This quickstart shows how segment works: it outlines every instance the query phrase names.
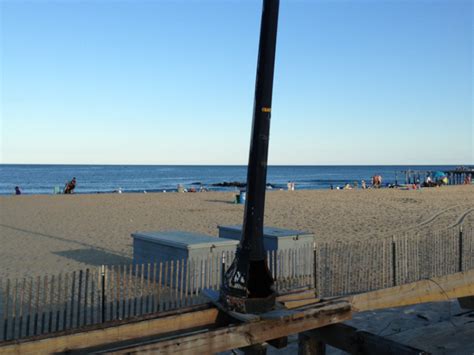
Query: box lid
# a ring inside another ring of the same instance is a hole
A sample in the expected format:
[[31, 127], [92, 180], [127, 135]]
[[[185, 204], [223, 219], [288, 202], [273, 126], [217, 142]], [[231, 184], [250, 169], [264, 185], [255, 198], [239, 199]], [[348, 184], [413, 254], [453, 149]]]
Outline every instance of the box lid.
[[188, 232], [180, 231], [151, 231], [149, 232], [141, 232], [131, 233], [133, 238], [164, 245], [175, 247], [175, 248], [188, 249], [210, 248], [213, 246], [236, 246], [240, 241], [229, 239], [223, 239], [215, 237]]
[[[281, 238], [297, 236], [312, 236], [314, 234], [306, 231], [286, 229], [275, 227], [264, 227], [264, 238]], [[232, 225], [230, 226], [217, 226], [221, 230], [227, 230], [240, 233], [242, 229], [242, 225]]]

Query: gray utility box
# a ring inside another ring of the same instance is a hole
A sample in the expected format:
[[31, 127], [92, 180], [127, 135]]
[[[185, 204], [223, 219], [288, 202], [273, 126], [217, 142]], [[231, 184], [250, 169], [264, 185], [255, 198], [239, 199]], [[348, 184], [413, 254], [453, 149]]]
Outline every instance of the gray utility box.
[[[285, 229], [274, 227], [264, 227], [264, 247], [266, 251], [293, 249], [312, 246], [314, 239], [314, 234], [303, 231]], [[218, 226], [219, 232], [219, 238], [225, 238], [229, 239], [240, 240], [242, 231], [242, 225], [233, 225], [231, 226]]]
[[[275, 251], [270, 256], [268, 262], [273, 275], [276, 278], [296, 276], [306, 276], [311, 275], [313, 264], [313, 247], [314, 235], [308, 232], [271, 227], [264, 227], [264, 247], [266, 251]], [[241, 225], [234, 225], [232, 226], [218, 226], [220, 238], [224, 238], [240, 240], [242, 231]]]
[[[211, 268], [219, 263], [223, 252], [230, 252], [234, 253], [239, 242], [236, 240], [224, 239], [182, 231], [157, 231], [155, 232], [137, 232], [132, 234], [133, 242], [133, 264], [141, 264], [167, 262], [167, 267], [163, 266], [163, 272], [167, 271], [167, 275], [162, 275], [162, 280], [168, 280], [168, 285], [171, 278], [181, 280], [181, 273], [184, 272], [183, 277], [192, 278], [205, 273], [212, 283], [219, 275], [214, 275], [210, 276]], [[176, 269], [176, 261], [179, 261], [180, 265], [179, 270]], [[172, 271], [171, 262], [173, 262], [174, 271]], [[188, 274], [188, 265], [190, 265], [190, 273]], [[146, 272], [147, 268], [145, 268], [145, 277], [147, 277]], [[183, 260], [185, 266], [181, 265]]]

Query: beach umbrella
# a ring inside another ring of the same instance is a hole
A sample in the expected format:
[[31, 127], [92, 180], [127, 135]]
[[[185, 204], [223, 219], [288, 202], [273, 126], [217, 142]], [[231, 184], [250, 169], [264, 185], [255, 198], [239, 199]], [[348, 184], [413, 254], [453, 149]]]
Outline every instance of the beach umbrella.
[[433, 179], [436, 180], [440, 180], [446, 177], [446, 174], [444, 172], [440, 171], [435, 171], [432, 176]]

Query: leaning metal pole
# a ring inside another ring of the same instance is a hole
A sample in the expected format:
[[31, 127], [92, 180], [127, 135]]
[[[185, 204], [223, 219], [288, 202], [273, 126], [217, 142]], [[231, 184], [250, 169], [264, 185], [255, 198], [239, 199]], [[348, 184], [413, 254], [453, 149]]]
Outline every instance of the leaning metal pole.
[[266, 262], [266, 255], [263, 242], [264, 213], [269, 140], [271, 110], [273, 83], [279, 0], [264, 0], [261, 25], [256, 81], [252, 131], [247, 176], [247, 192], [241, 240], [236, 252], [235, 260], [225, 274], [221, 291], [221, 301], [230, 310], [246, 313], [260, 313], [270, 310], [275, 304], [275, 295], [272, 278]]

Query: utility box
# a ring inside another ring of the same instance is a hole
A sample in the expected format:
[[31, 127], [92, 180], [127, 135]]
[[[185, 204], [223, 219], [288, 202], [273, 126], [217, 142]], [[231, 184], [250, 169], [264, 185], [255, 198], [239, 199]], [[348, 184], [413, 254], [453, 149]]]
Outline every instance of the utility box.
[[[201, 275], [204, 273], [206, 278], [206, 282], [218, 282], [219, 275], [214, 272], [222, 256], [222, 252], [229, 252], [233, 255], [239, 242], [239, 240], [223, 239], [210, 236], [180, 231], [154, 231], [150, 232], [137, 232], [132, 234], [133, 242], [133, 264], [164, 263], [163, 270], [166, 270], [167, 275], [162, 275], [162, 280], [169, 280], [165, 283], [170, 283], [172, 279], [181, 280], [182, 273], [184, 273], [183, 277], [190, 279], [202, 279]], [[146, 267], [144, 271], [146, 277], [148, 277]], [[178, 269], [176, 261], [180, 263]], [[188, 265], [190, 269], [188, 274]]]
[[[297, 277], [305, 277], [309, 279], [313, 269], [313, 247], [314, 235], [308, 232], [296, 230], [285, 229], [274, 227], [264, 227], [264, 233], [263, 238], [265, 250], [271, 252], [268, 260], [269, 266], [275, 279]], [[231, 226], [218, 226], [220, 238], [225, 239], [240, 240], [242, 231], [242, 225], [233, 225]]]
[[235, 252], [238, 242], [237, 240], [230, 240], [222, 239], [210, 236], [180, 231], [161, 231], [159, 232], [137, 232], [132, 234], [133, 242], [133, 258], [134, 264], [150, 263], [163, 261], [196, 259], [207, 259], [208, 256], [219, 255], [226, 251], [230, 251]]
[[[308, 232], [295, 230], [285, 229], [274, 227], [264, 227], [264, 248], [268, 251], [293, 249], [312, 246], [314, 239], [314, 235]], [[242, 225], [233, 225], [231, 226], [218, 226], [219, 232], [219, 238], [223, 238], [236, 240], [240, 240], [242, 231]]]

